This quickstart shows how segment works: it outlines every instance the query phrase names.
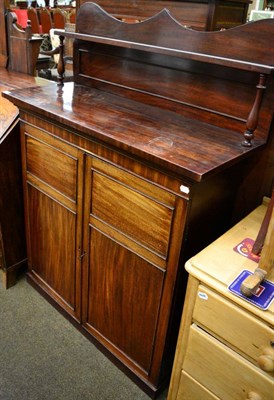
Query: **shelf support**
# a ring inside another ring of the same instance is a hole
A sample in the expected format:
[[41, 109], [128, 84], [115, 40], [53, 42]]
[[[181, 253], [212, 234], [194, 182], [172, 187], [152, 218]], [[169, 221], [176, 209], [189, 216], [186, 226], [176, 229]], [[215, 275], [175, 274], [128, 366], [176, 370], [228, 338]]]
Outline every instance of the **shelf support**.
[[259, 78], [259, 82], [257, 86], [256, 87], [257, 90], [255, 100], [253, 106], [247, 119], [246, 128], [246, 130], [244, 134], [244, 139], [242, 142], [242, 146], [245, 147], [251, 147], [252, 145], [251, 141], [253, 140], [254, 136], [254, 131], [256, 130], [258, 123], [259, 117], [259, 113], [262, 101], [263, 96], [263, 92], [266, 88], [265, 84], [266, 80], [266, 78], [265, 74], [260, 74]]
[[57, 75], [58, 84], [59, 86], [63, 86], [64, 82], [65, 64], [64, 57], [64, 36], [59, 35], [60, 42], [59, 49], [59, 59], [57, 67], [58, 77]]

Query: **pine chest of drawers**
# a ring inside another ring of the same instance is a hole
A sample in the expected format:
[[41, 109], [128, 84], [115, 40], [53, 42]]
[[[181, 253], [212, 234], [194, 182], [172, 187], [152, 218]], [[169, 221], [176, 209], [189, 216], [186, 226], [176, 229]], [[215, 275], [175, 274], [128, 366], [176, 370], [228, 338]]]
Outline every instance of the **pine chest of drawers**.
[[[274, 307], [273, 303], [264, 311], [230, 292], [227, 288], [244, 269], [255, 271], [257, 263], [234, 251], [233, 248], [243, 240], [247, 238], [255, 239], [266, 208], [262, 205], [216, 241], [186, 263], [186, 268], [189, 273], [188, 287], [173, 371], [168, 400], [196, 400], [200, 399], [207, 400], [219, 399], [224, 400], [268, 400], [273, 399], [274, 388], [273, 369], [274, 342], [273, 321], [273, 315]], [[269, 279], [273, 281], [273, 272]]]

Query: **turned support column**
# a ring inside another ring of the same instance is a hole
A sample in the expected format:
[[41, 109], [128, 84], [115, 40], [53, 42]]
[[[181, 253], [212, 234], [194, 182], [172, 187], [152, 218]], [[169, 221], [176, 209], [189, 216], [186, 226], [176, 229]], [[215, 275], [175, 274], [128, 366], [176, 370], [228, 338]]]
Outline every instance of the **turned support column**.
[[253, 140], [254, 136], [254, 132], [257, 127], [259, 118], [259, 113], [262, 100], [263, 96], [263, 92], [266, 88], [265, 84], [266, 78], [265, 74], [260, 74], [258, 86], [257, 84], [256, 88], [257, 90], [255, 100], [252, 108], [247, 120], [246, 126], [246, 130], [244, 134], [244, 139], [242, 142], [242, 146], [247, 147], [251, 147], [252, 145], [251, 141]]
[[60, 41], [59, 50], [59, 59], [57, 67], [58, 77], [57, 75], [58, 85], [61, 86], [64, 84], [65, 64], [64, 57], [64, 36], [59, 36]]

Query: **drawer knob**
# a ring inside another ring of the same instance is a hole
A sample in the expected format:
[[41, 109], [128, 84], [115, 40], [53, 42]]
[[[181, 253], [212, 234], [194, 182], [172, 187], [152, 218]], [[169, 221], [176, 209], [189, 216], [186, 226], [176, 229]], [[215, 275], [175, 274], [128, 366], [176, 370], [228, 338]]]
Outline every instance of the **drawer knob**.
[[246, 400], [262, 400], [262, 398], [258, 393], [254, 392], [249, 392], [247, 396], [248, 396]]
[[262, 353], [263, 354], [258, 357], [258, 364], [260, 368], [266, 372], [274, 372], [274, 349], [271, 347], [267, 347], [263, 349]]

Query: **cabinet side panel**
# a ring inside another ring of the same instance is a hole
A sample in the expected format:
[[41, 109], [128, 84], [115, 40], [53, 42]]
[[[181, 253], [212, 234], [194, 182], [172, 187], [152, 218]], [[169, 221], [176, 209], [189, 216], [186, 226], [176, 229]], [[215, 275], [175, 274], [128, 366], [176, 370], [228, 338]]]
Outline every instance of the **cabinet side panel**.
[[24, 220], [23, 197], [22, 189], [21, 166], [20, 144], [19, 129], [19, 125], [17, 124], [5, 139], [0, 146], [0, 222], [2, 234], [2, 252], [4, 267], [7, 268], [17, 265], [26, 259], [26, 248], [25, 239]]

